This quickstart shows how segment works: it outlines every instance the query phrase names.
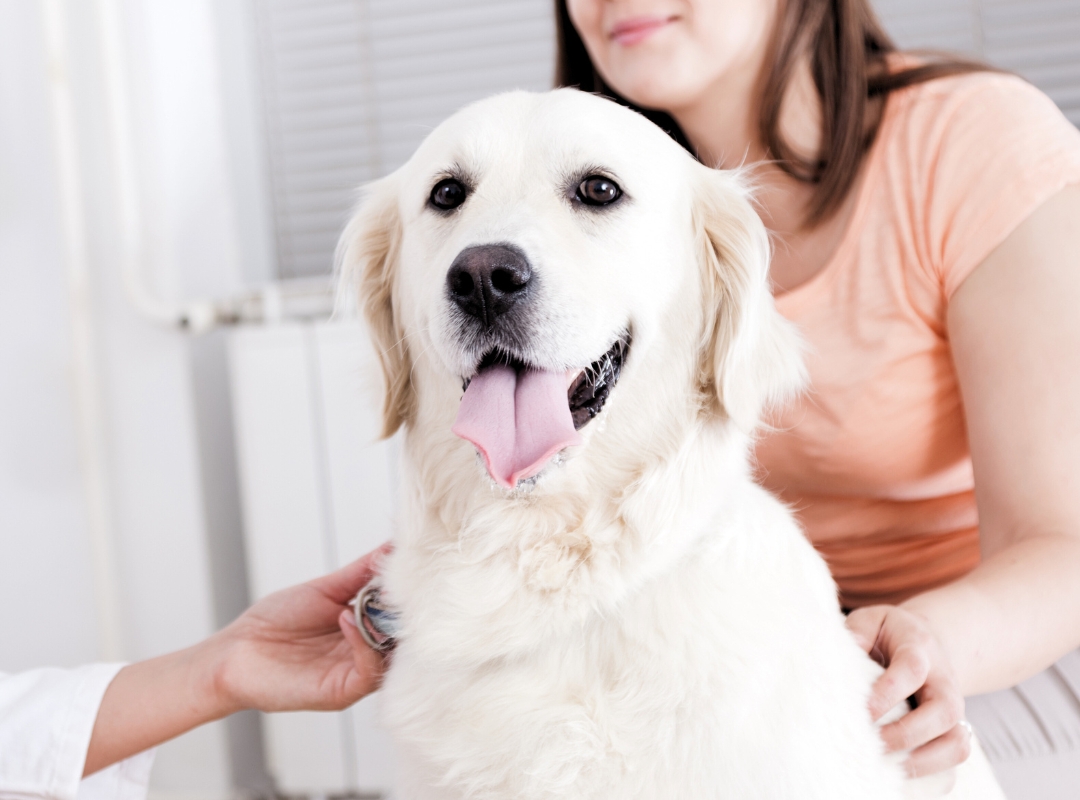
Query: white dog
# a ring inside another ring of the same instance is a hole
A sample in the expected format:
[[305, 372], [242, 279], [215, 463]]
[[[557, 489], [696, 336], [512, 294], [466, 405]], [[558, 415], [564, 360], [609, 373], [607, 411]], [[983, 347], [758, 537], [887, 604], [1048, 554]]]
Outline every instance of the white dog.
[[[753, 434], [764, 408], [797, 392], [804, 378], [796, 335], [774, 309], [767, 283], [769, 240], [737, 175], [705, 168], [642, 117], [615, 104], [573, 90], [545, 94], [511, 93], [473, 104], [438, 127], [403, 168], [371, 186], [339, 247], [342, 267], [359, 280], [360, 301], [381, 356], [386, 379], [385, 434], [405, 425], [404, 492], [397, 549], [384, 566], [385, 597], [400, 613], [400, 637], [384, 686], [384, 717], [401, 749], [407, 798], [771, 798], [857, 800], [937, 796], [931, 784], [904, 781], [896, 759], [887, 757], [866, 709], [870, 685], [879, 672], [846, 631], [831, 576], [784, 506], [753, 482], [748, 459]], [[989, 800], [1001, 796], [980, 753], [961, 768], [952, 797]]]

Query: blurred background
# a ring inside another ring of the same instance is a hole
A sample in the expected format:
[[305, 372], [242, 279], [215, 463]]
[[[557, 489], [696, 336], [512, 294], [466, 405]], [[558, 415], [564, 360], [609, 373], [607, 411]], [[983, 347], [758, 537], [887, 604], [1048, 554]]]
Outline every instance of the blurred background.
[[[391, 536], [394, 443], [376, 443], [369, 352], [360, 330], [348, 321], [330, 322], [332, 251], [359, 184], [399, 166], [432, 127], [464, 103], [507, 88], [548, 89], [554, 72], [551, 0], [0, 0], [0, 670], [144, 658], [191, 644], [229, 621], [254, 598], [341, 565]], [[259, 795], [373, 795], [389, 790], [393, 755], [373, 725], [375, 697], [342, 714], [244, 715], [206, 727], [160, 748], [152, 782], [155, 797], [197, 800]], [[901, 45], [968, 53], [1024, 75], [1052, 96], [1074, 123], [1080, 123], [1080, 0], [877, 0], [879, 13]]]

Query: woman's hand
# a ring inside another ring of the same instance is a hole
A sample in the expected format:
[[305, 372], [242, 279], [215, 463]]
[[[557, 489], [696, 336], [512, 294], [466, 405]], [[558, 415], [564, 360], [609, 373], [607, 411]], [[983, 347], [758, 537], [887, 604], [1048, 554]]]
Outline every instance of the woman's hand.
[[383, 671], [383, 657], [367, 646], [356, 628], [352, 609], [347, 604], [376, 575], [377, 559], [387, 551], [380, 549], [327, 576], [274, 593], [257, 602], [235, 621], [204, 644], [215, 651], [211, 689], [229, 710], [252, 708], [268, 712], [302, 710], [338, 710], [346, 708], [377, 688]]
[[384, 666], [383, 657], [368, 647], [353, 623], [353, 612], [347, 604], [377, 573], [378, 559], [388, 551], [385, 546], [334, 573], [272, 594], [254, 605], [227, 628], [190, 648], [124, 667], [109, 685], [99, 708], [85, 762], [85, 776], [159, 744], [200, 725], [244, 709], [252, 708], [267, 711], [344, 709], [378, 687]]
[[942, 646], [924, 618], [902, 607], [881, 605], [857, 609], [848, 616], [847, 623], [859, 644], [886, 669], [874, 685], [869, 703], [872, 718], [876, 722], [893, 708], [914, 695], [916, 708], [900, 719], [883, 726], [880, 731], [889, 751], [911, 751], [905, 764], [910, 775], [918, 776], [941, 772], [963, 763], [971, 753], [971, 731], [964, 722], [964, 700], [957, 678]]

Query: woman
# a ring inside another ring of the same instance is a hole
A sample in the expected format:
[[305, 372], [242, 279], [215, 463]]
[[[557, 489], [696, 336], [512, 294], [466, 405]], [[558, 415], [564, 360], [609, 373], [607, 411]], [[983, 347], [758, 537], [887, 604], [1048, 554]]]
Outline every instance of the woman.
[[1080, 451], [1080, 268], [1080, 136], [1048, 99], [1019, 79], [959, 61], [922, 60], [898, 53], [877, 22], [867, 0], [556, 0], [560, 44], [558, 83], [606, 94], [644, 111], [708, 164], [729, 168], [753, 164], [762, 216], [776, 236], [772, 276], [780, 310], [800, 325], [808, 341], [811, 389], [757, 448], [764, 483], [790, 502], [835, 573], [853, 632], [887, 667], [870, 700], [874, 717], [913, 694], [918, 708], [881, 731], [889, 748], [913, 750], [906, 764], [913, 775], [943, 770], [964, 760], [971, 746], [962, 697], [1009, 687], [1043, 669], [1080, 643], [1080, 475], [1075, 454]]
[[225, 629], [191, 648], [132, 665], [93, 665], [73, 670], [40, 670], [0, 677], [0, 796], [43, 797], [64, 800], [145, 796], [153, 756], [147, 750], [202, 724], [250, 707], [264, 711], [341, 710], [377, 688], [383, 658], [364, 643], [347, 604], [372, 577], [377, 551], [332, 574], [263, 598]]

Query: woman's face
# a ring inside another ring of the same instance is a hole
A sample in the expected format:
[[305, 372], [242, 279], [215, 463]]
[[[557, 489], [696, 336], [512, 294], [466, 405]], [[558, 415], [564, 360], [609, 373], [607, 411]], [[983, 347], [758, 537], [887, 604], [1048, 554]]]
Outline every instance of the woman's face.
[[567, 0], [568, 13], [604, 81], [626, 99], [643, 107], [671, 111], [694, 105], [711, 86], [755, 81], [770, 38], [779, 0]]

